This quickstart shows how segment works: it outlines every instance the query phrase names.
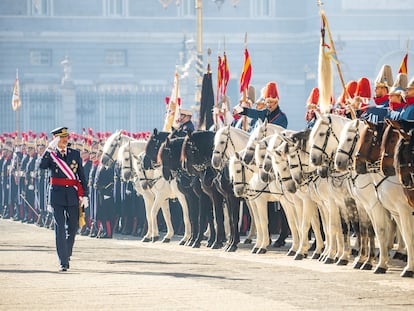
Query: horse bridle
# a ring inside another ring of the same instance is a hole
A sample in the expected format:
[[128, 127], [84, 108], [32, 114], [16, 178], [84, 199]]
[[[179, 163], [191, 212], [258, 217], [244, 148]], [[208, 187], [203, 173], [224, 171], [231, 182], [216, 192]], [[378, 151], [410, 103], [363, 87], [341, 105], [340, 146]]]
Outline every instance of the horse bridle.
[[[227, 149], [229, 142], [230, 142], [234, 150], [236, 149], [235, 146], [235, 145], [231, 137], [231, 132], [229, 131], [228, 130], [227, 135], [225, 145], [222, 152], [218, 151], [215, 147], [213, 151], [213, 156], [218, 156], [222, 158], [222, 163], [224, 159], [225, 161], [229, 160], [229, 158], [226, 154]], [[221, 144], [221, 141], [220, 142]]]
[[344, 149], [340, 148], [337, 149], [337, 153], [341, 153], [346, 155], [348, 157], [348, 161], [352, 159], [352, 155], [354, 152], [360, 137], [359, 130], [358, 126], [354, 131], [349, 131], [355, 133], [352, 143], [351, 148], [350, 147], [349, 151], [345, 151]]
[[320, 147], [314, 144], [313, 144], [312, 148], [318, 150], [330, 160], [331, 160], [331, 157], [327, 154], [326, 149], [329, 139], [331, 135], [335, 138], [338, 143], [339, 143], [339, 139], [338, 138], [334, 132], [332, 126], [332, 120], [331, 116], [326, 117], [328, 118], [329, 122], [321, 121], [321, 124], [326, 125], [328, 125], [328, 127], [323, 145]]
[[[110, 165], [107, 166], [110, 166], [115, 163], [115, 159], [114, 161], [113, 157], [117, 148], [110, 148], [112, 149], [110, 153], [106, 152], [103, 152], [102, 156], [106, 156], [109, 159]], [[115, 147], [119, 145], [122, 137], [121, 138], [121, 134], [119, 134], [117, 138], [114, 139], [114, 143], [113, 141], [110, 146], [111, 147], [115, 146]], [[115, 143], [116, 141], [116, 145]]]

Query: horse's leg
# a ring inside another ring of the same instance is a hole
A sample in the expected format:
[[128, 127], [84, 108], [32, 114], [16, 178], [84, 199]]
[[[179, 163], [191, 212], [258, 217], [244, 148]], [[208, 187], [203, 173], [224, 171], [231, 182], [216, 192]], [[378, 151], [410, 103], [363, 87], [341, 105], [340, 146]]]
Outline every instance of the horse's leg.
[[143, 190], [142, 193], [144, 199], [145, 205], [146, 216], [147, 226], [147, 231], [145, 235], [142, 240], [142, 242], [147, 242], [151, 241], [154, 231], [152, 218], [151, 211], [153, 206], [154, 200], [154, 196], [151, 190]]
[[[372, 206], [367, 209], [374, 229], [375, 235], [378, 241], [379, 251], [379, 260], [373, 273], [380, 274], [385, 273], [388, 269], [389, 254], [389, 250], [393, 247], [389, 245], [389, 241], [394, 239], [395, 228], [395, 224], [392, 220], [389, 213], [375, 197]], [[374, 244], [370, 246], [372, 249], [375, 245]]]
[[293, 205], [289, 200], [285, 199], [285, 196], [282, 196], [280, 200], [281, 206], [284, 210], [289, 228], [291, 233], [292, 239], [292, 245], [290, 249], [287, 254], [289, 256], [294, 255], [299, 248], [301, 238], [301, 234], [299, 230], [302, 219], [297, 218], [299, 215], [303, 215], [303, 200], [296, 196], [293, 197], [294, 203]]
[[191, 225], [189, 213], [189, 209], [188, 204], [187, 195], [185, 195], [180, 191], [175, 191], [175, 188], [174, 191], [176, 193], [178, 200], [180, 203], [182, 210], [184, 226], [184, 235], [180, 242], [179, 243], [180, 245], [184, 245], [190, 238], [191, 234]]
[[[259, 212], [259, 208], [257, 205], [263, 204], [259, 200], [255, 201], [250, 201], [246, 199], [245, 198], [245, 202], [251, 212], [252, 218], [252, 223], [254, 220], [256, 235], [256, 241], [251, 251], [252, 253], [256, 253], [258, 251], [261, 241], [262, 236], [260, 235], [262, 234], [260, 220]], [[267, 202], [265, 202], [266, 214], [267, 212]]]
[[308, 234], [311, 224], [314, 215], [313, 215], [316, 209], [316, 204], [308, 197], [303, 197], [302, 203], [303, 207], [302, 209], [303, 211], [300, 226], [300, 242], [299, 246], [296, 251], [295, 260], [301, 260], [306, 257], [309, 249], [309, 243]]
[[406, 246], [407, 256], [407, 264], [403, 270], [401, 274], [402, 277], [414, 277], [414, 217], [412, 208], [405, 202], [399, 202], [399, 207], [398, 211], [401, 224], [401, 232], [404, 242]]
[[313, 253], [311, 258], [313, 259], [317, 259], [321, 256], [323, 248], [324, 248], [324, 242], [321, 230], [321, 224], [319, 212], [316, 202], [312, 201], [314, 204], [310, 207], [314, 209], [314, 210], [312, 214], [313, 215], [311, 221], [312, 229], [315, 237], [316, 247]]
[[[257, 240], [257, 226], [255, 217], [257, 217], [257, 211], [252, 209], [252, 207], [248, 204], [246, 199], [246, 204], [248, 208], [251, 218], [249, 233], [243, 243], [246, 244], [251, 244], [255, 236]], [[242, 207], [243, 201], [241, 201], [240, 209], [244, 208]], [[240, 213], [241, 215], [243, 214], [241, 213]]]
[[268, 226], [269, 222], [268, 217], [268, 200], [266, 195], [260, 195], [257, 199], [250, 201], [250, 204], [254, 203], [251, 207], [256, 206], [257, 213], [259, 222], [256, 222], [257, 228], [257, 241], [256, 243], [258, 248], [256, 252], [258, 254], [263, 254], [267, 252], [267, 248], [270, 243], [269, 230]]
[[218, 249], [223, 247], [223, 244], [225, 240], [224, 221], [223, 201], [223, 197], [218, 191], [214, 185], [213, 184], [212, 192], [213, 208], [214, 206], [213, 212], [216, 228], [216, 237], [211, 247], [213, 249]]
[[239, 223], [240, 213], [241, 199], [237, 197], [236, 197], [232, 194], [231, 193], [228, 197], [228, 207], [230, 207], [231, 215], [230, 213], [231, 224], [232, 238], [232, 242], [227, 250], [228, 252], [232, 252], [237, 250], [238, 245], [240, 242], [240, 233], [238, 223]]

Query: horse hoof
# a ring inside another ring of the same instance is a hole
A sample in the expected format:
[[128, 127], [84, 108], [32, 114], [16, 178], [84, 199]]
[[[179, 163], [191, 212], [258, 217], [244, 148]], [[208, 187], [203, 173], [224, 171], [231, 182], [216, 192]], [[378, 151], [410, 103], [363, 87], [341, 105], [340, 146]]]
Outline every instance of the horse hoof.
[[252, 243], [252, 239], [248, 239], [248, 238], [244, 240], [243, 244], [251, 244]]
[[374, 270], [374, 274], [385, 274], [387, 269], [382, 267], [379, 267]]
[[278, 248], [283, 246], [287, 243], [283, 240], [276, 240], [273, 245], [274, 247]]
[[185, 240], [181, 240], [179, 243], [180, 247], [181, 246], [187, 245], [186, 244], [187, 241]]
[[233, 246], [228, 247], [226, 250], [226, 252], [235, 252], [237, 250], [237, 246], [231, 245]]
[[214, 243], [212, 244], [211, 249], [219, 249], [223, 247], [223, 244], [221, 243], [215, 242], [217, 243]]
[[152, 237], [152, 242], [155, 242], [159, 240], [159, 236], [154, 236], [156, 237]]
[[254, 254], [258, 252], [259, 248], [255, 247], [251, 250], [251, 254], [252, 253]]
[[304, 259], [304, 255], [299, 253], [297, 253], [294, 258], [294, 260], [303, 260]]
[[339, 266], [346, 266], [348, 264], [348, 260], [344, 259], [340, 259], [336, 264]]
[[370, 263], [365, 263], [361, 266], [360, 270], [372, 270], [372, 264]]
[[144, 243], [149, 242], [152, 240], [150, 238], [146, 237], [144, 237], [141, 241], [142, 242], [146, 242]]
[[192, 245], [192, 248], [200, 248], [201, 244], [201, 243], [197, 241], [193, 243], [195, 244]]
[[364, 263], [359, 261], [357, 262], [353, 265], [354, 270], [355, 269], [360, 269], [363, 264]]
[[414, 277], [414, 272], [412, 271], [404, 270], [401, 274], [400, 276], [403, 277]]
[[332, 264], [336, 261], [333, 259], [328, 257], [324, 260], [324, 264]]
[[313, 253], [312, 257], [311, 258], [311, 259], [315, 259], [316, 260], [320, 258], [321, 254], [319, 253]]
[[393, 256], [392, 255], [392, 259], [400, 259], [401, 260], [403, 256], [404, 255], [400, 252], [395, 252]]
[[213, 242], [208, 242], [207, 245], [208, 248], [211, 248], [213, 244]]
[[168, 243], [172, 240], [169, 238], [164, 238], [162, 241], [162, 243]]
[[257, 250], [259, 251], [256, 252], [256, 254], [265, 254], [267, 251], [267, 249], [261, 248]]
[[292, 250], [290, 250], [287, 254], [287, 256], [295, 256], [296, 254], [296, 252]]

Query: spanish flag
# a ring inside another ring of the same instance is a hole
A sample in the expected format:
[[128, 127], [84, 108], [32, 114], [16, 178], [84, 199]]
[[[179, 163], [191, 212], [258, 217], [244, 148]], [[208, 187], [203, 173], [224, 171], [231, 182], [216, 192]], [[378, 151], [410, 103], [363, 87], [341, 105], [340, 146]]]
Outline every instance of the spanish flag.
[[247, 48], [245, 48], [244, 54], [245, 54], [243, 70], [240, 79], [240, 91], [241, 93], [248, 89], [252, 73], [252, 69], [249, 54]]
[[408, 74], [408, 69], [407, 65], [408, 59], [408, 53], [406, 53], [400, 65], [400, 67], [398, 73], [401, 73]]
[[19, 82], [18, 73], [16, 73], [16, 77], [13, 90], [12, 103], [12, 109], [15, 111], [17, 111], [21, 105], [20, 93], [20, 89]]

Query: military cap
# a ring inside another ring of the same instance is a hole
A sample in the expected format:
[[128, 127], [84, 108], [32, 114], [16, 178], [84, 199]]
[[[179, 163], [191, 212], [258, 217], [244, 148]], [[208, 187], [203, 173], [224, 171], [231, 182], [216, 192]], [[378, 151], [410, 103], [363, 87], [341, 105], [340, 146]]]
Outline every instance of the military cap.
[[51, 135], [52, 134], [55, 136], [61, 137], [65, 137], [69, 135], [68, 128], [66, 127], [59, 127], [51, 131]]

